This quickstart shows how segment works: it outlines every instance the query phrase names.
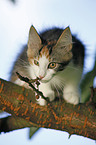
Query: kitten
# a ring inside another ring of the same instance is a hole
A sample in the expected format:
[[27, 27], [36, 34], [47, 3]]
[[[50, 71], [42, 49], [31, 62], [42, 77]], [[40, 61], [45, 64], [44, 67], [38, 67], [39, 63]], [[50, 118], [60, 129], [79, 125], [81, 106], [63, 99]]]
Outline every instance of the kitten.
[[[68, 103], [75, 104], [75, 105], [79, 103], [80, 98], [79, 85], [82, 74], [84, 58], [84, 47], [78, 39], [71, 35], [70, 29], [68, 26], [64, 31], [63, 29], [55, 28], [47, 30], [39, 35], [33, 26], [31, 26], [29, 34], [28, 44], [28, 48], [27, 45], [15, 63], [12, 73], [11, 77], [11, 81], [21, 86], [23, 86], [28, 87], [26, 83], [18, 79], [15, 73], [17, 70], [21, 75], [29, 77], [30, 79], [34, 79], [38, 77], [40, 79], [40, 83], [39, 90], [42, 91], [42, 92], [45, 97], [49, 97], [49, 100], [52, 101], [55, 99], [56, 93], [57, 92], [59, 97], [60, 92], [62, 92], [63, 96], [63, 97]], [[41, 97], [37, 99], [37, 103], [41, 105], [46, 105], [46, 101]]]

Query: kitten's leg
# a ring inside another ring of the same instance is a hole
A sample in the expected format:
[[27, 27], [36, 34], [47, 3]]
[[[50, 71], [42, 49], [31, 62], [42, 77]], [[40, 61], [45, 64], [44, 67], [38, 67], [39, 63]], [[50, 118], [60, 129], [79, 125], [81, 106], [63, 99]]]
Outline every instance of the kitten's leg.
[[14, 81], [14, 83], [20, 86], [22, 86], [28, 89], [30, 88], [28, 84], [23, 81], [19, 79], [18, 79]]
[[[45, 97], [48, 97], [50, 101], [53, 101], [55, 98], [55, 94], [53, 90], [51, 88], [50, 83], [41, 83], [39, 87], [39, 91], [41, 91]], [[42, 106], [46, 105], [47, 101], [46, 103], [46, 99], [45, 101], [41, 96], [38, 100], [37, 98], [37, 103]]]
[[69, 85], [65, 85], [64, 88], [63, 93], [63, 97], [65, 100], [67, 102], [75, 105], [79, 103], [80, 98], [80, 94], [78, 88], [72, 84], [67, 84]]

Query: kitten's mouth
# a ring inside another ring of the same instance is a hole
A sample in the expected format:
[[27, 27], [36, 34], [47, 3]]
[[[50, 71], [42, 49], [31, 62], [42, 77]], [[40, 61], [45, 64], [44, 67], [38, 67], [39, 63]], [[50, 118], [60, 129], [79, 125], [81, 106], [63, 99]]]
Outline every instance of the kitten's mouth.
[[50, 81], [51, 79], [52, 78], [48, 79], [50, 78], [44, 78], [40, 79], [39, 77], [39, 81], [42, 83], [46, 83]]
[[45, 78], [38, 80], [42, 83], [47, 83], [54, 77], [47, 78], [43, 77]]
[[45, 77], [41, 79], [39, 77], [39, 81], [42, 83], [46, 83], [50, 81], [51, 79], [52, 81], [52, 79], [55, 75], [54, 73], [54, 75], [50, 77], [46, 77], [45, 75]]

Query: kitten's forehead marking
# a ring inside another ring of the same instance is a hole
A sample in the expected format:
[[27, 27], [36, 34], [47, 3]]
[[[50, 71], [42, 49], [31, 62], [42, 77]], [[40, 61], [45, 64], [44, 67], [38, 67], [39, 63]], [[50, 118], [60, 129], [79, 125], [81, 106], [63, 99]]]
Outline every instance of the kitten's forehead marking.
[[49, 51], [47, 47], [48, 46], [44, 46], [41, 51], [39, 57], [42, 57], [44, 55], [47, 57], [45, 58], [49, 58]]
[[41, 58], [44, 54], [46, 57], [47, 58], [50, 60], [50, 52], [49, 48], [52, 48], [54, 44], [55, 46], [56, 42], [55, 40], [53, 41], [49, 41], [46, 43], [48, 44], [43, 47], [42, 48], [40, 52], [39, 58], [40, 56]]
[[55, 45], [57, 41], [56, 40], [52, 40], [47, 42], [49, 43], [46, 45]]

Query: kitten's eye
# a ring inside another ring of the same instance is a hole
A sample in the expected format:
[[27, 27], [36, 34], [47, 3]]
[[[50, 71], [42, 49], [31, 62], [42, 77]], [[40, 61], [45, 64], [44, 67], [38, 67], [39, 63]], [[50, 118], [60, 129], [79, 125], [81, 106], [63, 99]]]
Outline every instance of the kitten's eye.
[[39, 62], [36, 60], [34, 60], [34, 64], [38, 66], [39, 66]]
[[56, 63], [54, 62], [53, 62], [49, 64], [48, 67], [48, 68], [52, 69], [56, 67]]

